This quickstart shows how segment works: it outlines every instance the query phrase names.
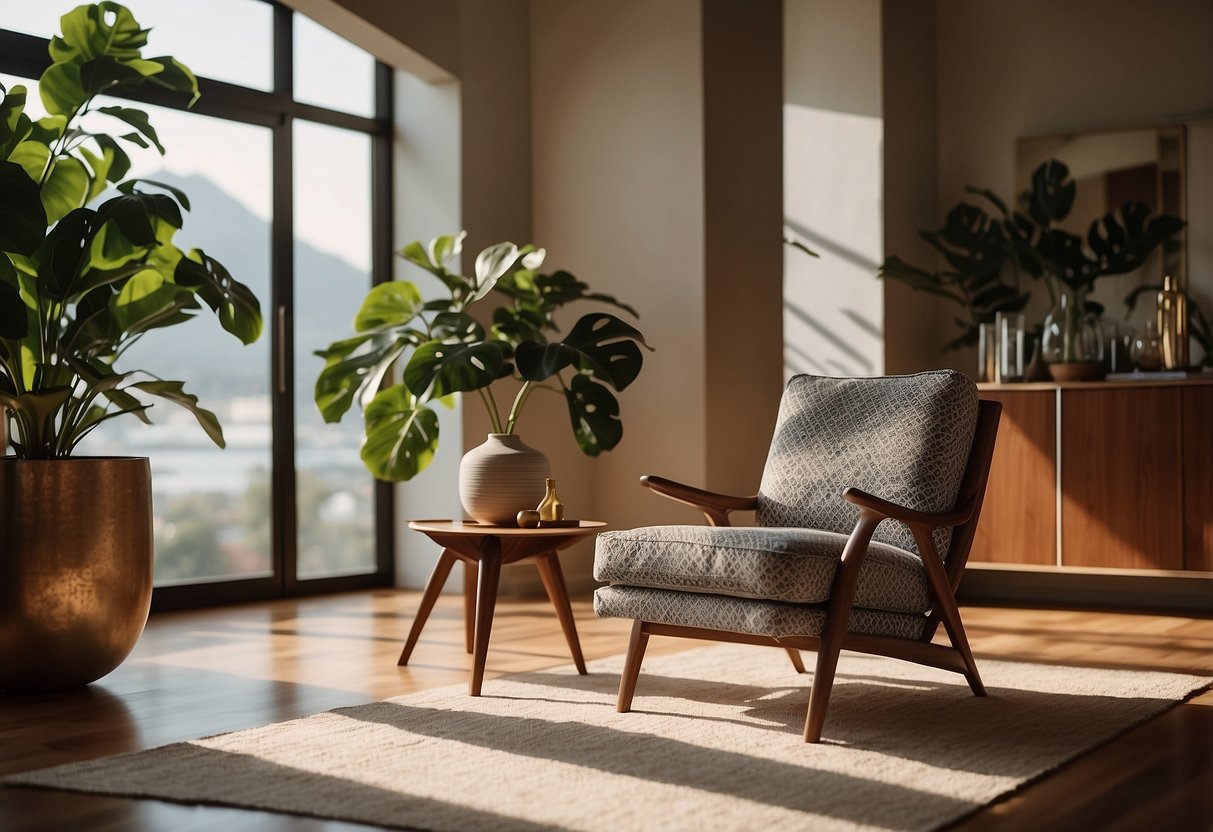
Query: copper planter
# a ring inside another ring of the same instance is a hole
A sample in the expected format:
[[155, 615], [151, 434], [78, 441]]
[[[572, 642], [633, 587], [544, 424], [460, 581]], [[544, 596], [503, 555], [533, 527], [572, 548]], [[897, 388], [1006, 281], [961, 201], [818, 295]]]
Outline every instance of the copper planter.
[[109, 673], [125, 659], [143, 631], [149, 611], [152, 587], [153, 549], [150, 468], [147, 458], [76, 458], [56, 460], [20, 460], [0, 457], [0, 690], [55, 690], [85, 685]]

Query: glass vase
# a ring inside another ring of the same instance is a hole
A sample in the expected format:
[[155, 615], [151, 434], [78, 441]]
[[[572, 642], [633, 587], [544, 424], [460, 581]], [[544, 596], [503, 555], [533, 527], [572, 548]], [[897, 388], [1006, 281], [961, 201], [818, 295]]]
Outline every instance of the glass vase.
[[1063, 289], [1056, 304], [1046, 317], [1043, 326], [1042, 355], [1048, 364], [1066, 364], [1101, 361], [1103, 353], [1102, 344], [1097, 318], [1086, 311], [1086, 292]]

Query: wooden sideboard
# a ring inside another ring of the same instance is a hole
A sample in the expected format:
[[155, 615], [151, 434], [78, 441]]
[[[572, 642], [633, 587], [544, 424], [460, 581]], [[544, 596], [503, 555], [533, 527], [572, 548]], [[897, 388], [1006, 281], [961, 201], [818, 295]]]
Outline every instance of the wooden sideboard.
[[1181, 380], [980, 385], [981, 397], [1001, 401], [1004, 407], [985, 503], [972, 551], [972, 562], [1045, 571], [1162, 570], [1179, 575], [1213, 573], [1213, 373]]

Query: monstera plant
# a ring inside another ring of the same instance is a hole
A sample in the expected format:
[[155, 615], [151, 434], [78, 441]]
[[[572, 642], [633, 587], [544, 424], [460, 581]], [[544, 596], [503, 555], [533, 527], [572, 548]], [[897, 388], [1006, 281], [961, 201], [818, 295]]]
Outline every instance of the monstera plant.
[[[438, 418], [431, 405], [459, 393], [476, 393], [486, 409], [494, 436], [514, 435], [529, 398], [538, 390], [551, 391], [564, 397], [574, 437], [584, 454], [595, 456], [618, 445], [623, 433], [615, 392], [623, 391], [637, 378], [643, 363], [641, 331], [613, 314], [599, 311], [585, 313], [561, 336], [555, 314], [569, 303], [592, 300], [637, 315], [633, 309], [610, 296], [592, 291], [567, 271], [540, 273], [546, 251], [504, 241], [485, 249], [476, 257], [473, 276], [453, 272], [451, 263], [460, 255], [465, 233], [409, 243], [398, 254], [438, 279], [446, 293], [426, 301], [416, 283], [395, 280], [377, 285], [369, 293], [354, 321], [355, 335], [316, 353], [326, 362], [315, 386], [315, 400], [325, 421], [338, 422], [357, 399], [364, 412], [366, 433], [360, 456], [376, 478], [395, 481], [412, 479], [430, 463], [438, 446]], [[513, 377], [517, 388], [507, 412], [494, 393], [499, 381]], [[401, 370], [397, 382], [384, 387], [383, 382], [397, 364]], [[477, 319], [470, 311], [492, 305]]]
[[[0, 89], [0, 399], [12, 454], [0, 459], [0, 524], [5, 530], [0, 565], [0, 689], [63, 687], [86, 683], [111, 670], [130, 651], [147, 617], [152, 568], [150, 482], [148, 460], [72, 457], [80, 442], [101, 424], [121, 415], [148, 421], [154, 398], [188, 408], [214, 442], [224, 445], [219, 421], [176, 381], [122, 364], [126, 351], [149, 331], [181, 323], [208, 308], [224, 328], [246, 344], [259, 337], [262, 322], [257, 299], [217, 261], [200, 250], [183, 251], [173, 241], [190, 206], [185, 194], [167, 185], [130, 178], [130, 150], [164, 150], [146, 112], [101, 97], [152, 85], [181, 93], [191, 103], [199, 94], [191, 71], [171, 57], [142, 57], [148, 35], [125, 6], [106, 2], [76, 8], [61, 18], [62, 34], [49, 41], [50, 63], [37, 85], [47, 115], [34, 121], [25, 112], [28, 90], [20, 85]], [[37, 612], [55, 606], [54, 617]]]
[[997, 312], [1019, 312], [1025, 308], [1032, 292], [1024, 276], [1044, 283], [1053, 313], [1044, 330], [1047, 342], [1051, 324], [1056, 323], [1054, 343], [1059, 351], [1051, 361], [1075, 362], [1074, 350], [1080, 341], [1070, 329], [1081, 324], [1084, 316], [1102, 313], [1102, 308], [1087, 298], [1098, 277], [1131, 272], [1141, 267], [1153, 251], [1179, 233], [1185, 222], [1167, 213], [1151, 217], [1149, 207], [1140, 202], [1128, 202], [1117, 211], [1092, 220], [1084, 239], [1057, 226], [1071, 214], [1077, 188], [1065, 164], [1053, 158], [1041, 164], [1032, 174], [1030, 188], [1021, 196], [1016, 211], [990, 190], [970, 187], [966, 191], [982, 198], [987, 208], [963, 201], [949, 212], [943, 229], [920, 233], [946, 260], [946, 269], [931, 271], [909, 265], [896, 256], [886, 259], [878, 275], [948, 299], [964, 309], [967, 317], [955, 319], [962, 333], [944, 348], [952, 349], [975, 344], [979, 324], [991, 322]]

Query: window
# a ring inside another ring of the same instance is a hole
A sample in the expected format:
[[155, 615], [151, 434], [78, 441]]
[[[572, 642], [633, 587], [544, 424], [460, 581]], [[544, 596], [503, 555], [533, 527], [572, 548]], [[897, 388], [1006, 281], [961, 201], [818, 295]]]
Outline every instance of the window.
[[[155, 90], [138, 96], [168, 152], [132, 154], [132, 174], [182, 186], [193, 206], [177, 239], [182, 246], [204, 248], [253, 289], [261, 301], [266, 330], [259, 342], [244, 348], [209, 317], [149, 334], [126, 354], [122, 366], [145, 368], [163, 377], [181, 379], [223, 422], [228, 448], [214, 448], [186, 412], [156, 406], [151, 428], [129, 418], [110, 421], [79, 449], [84, 454], [148, 455], [152, 462], [156, 537], [155, 606], [162, 608], [391, 584], [392, 576], [391, 487], [371, 480], [358, 458], [358, 420], [337, 426], [322, 424], [312, 401], [312, 387], [322, 363], [311, 353], [346, 334], [373, 275], [390, 275], [390, 72], [370, 55], [289, 9], [263, 0], [130, 0], [131, 13], [151, 32], [147, 55], [172, 54], [197, 73], [202, 97], [191, 111]], [[0, 81], [36, 87], [35, 78], [47, 64], [46, 38], [58, 30], [58, 14], [26, 1], [6, 10], [0, 29]], [[29, 97], [31, 116], [39, 116], [37, 95]]]

